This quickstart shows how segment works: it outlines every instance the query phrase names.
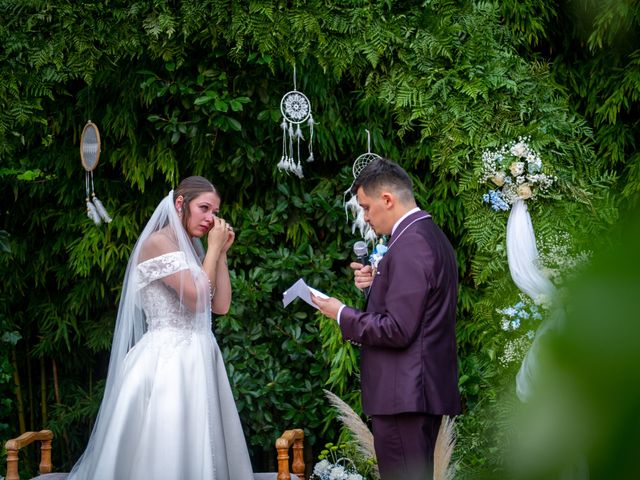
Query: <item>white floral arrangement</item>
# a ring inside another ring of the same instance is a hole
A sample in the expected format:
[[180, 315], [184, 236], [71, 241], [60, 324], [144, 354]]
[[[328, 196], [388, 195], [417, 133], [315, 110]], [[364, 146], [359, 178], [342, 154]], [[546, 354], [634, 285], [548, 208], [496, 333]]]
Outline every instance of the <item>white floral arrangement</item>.
[[494, 211], [507, 211], [514, 202], [519, 199], [526, 200], [535, 198], [538, 192], [545, 192], [549, 190], [556, 178], [542, 172], [542, 161], [540, 157], [529, 145], [530, 137], [519, 137], [517, 142], [513, 141], [504, 145], [496, 151], [487, 150], [482, 153], [482, 182], [489, 182], [497, 187], [483, 195], [483, 201], [489, 204]]
[[[362, 476], [351, 467], [343, 465], [339, 463], [332, 463], [325, 459], [317, 463], [314, 468], [312, 479], [327, 480], [364, 480]], [[345, 459], [338, 459], [339, 461]]]
[[310, 480], [364, 480], [364, 478], [357, 470], [354, 463], [350, 458], [341, 455], [341, 452], [347, 445], [334, 445], [329, 443], [319, 456], [319, 462], [315, 464]]

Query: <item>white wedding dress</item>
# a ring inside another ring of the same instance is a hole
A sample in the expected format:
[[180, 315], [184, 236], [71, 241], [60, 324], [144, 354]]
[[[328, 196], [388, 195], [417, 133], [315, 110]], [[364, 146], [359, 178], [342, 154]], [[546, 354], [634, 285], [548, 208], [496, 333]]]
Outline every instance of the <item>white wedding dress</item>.
[[199, 286], [199, 290], [209, 289], [206, 274], [189, 263], [183, 251], [171, 251], [138, 263], [133, 276], [139, 304], [146, 320], [146, 331], [124, 357], [119, 368], [108, 404], [114, 406], [105, 410], [101, 428], [95, 428], [90, 446], [74, 469], [70, 478], [86, 480], [248, 480], [254, 478], [244, 436], [220, 351], [211, 329], [211, 315], [191, 312], [181, 301], [178, 293], [162, 280], [180, 272], [187, 272]]

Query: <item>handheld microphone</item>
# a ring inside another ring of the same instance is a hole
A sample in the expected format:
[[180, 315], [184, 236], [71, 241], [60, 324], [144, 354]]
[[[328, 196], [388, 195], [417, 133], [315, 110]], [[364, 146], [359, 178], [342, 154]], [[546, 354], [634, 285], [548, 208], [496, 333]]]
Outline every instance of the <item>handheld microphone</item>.
[[[356, 256], [358, 262], [365, 266], [370, 264], [369, 260], [368, 249], [365, 241], [357, 241], [353, 246], [353, 251]], [[363, 293], [368, 296], [370, 288], [368, 287], [363, 289]]]
[[356, 256], [358, 262], [364, 266], [369, 264], [369, 258], [367, 244], [363, 241], [357, 241], [353, 246], [353, 251]]

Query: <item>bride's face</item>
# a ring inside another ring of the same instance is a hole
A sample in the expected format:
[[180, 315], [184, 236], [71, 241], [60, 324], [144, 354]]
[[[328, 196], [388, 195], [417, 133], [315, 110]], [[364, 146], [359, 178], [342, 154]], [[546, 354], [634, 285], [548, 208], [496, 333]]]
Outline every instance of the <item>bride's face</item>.
[[215, 193], [211, 192], [207, 192], [199, 195], [192, 200], [188, 205], [189, 213], [189, 217], [187, 223], [187, 231], [190, 236], [195, 237], [201, 237], [207, 233], [213, 227], [214, 219], [218, 212], [220, 207], [220, 197]]

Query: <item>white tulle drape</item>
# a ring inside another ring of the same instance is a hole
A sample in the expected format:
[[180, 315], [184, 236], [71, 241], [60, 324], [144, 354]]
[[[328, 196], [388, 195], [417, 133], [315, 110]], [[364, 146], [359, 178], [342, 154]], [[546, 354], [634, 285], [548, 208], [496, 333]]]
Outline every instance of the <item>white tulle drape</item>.
[[517, 286], [537, 303], [543, 302], [552, 296], [554, 288], [553, 284], [543, 274], [540, 269], [539, 259], [535, 236], [530, 216], [525, 201], [518, 199], [513, 203], [507, 225], [506, 240], [508, 262], [512, 278]]
[[[513, 203], [507, 225], [506, 238], [508, 263], [512, 279], [519, 289], [526, 294], [536, 303], [548, 303], [553, 296], [555, 287], [541, 271], [535, 236], [531, 219], [525, 201], [517, 198]], [[524, 358], [516, 378], [516, 393], [521, 401], [526, 401], [530, 398], [538, 365], [538, 355], [540, 339], [551, 326], [551, 320], [547, 319], [540, 326], [529, 350]]]

